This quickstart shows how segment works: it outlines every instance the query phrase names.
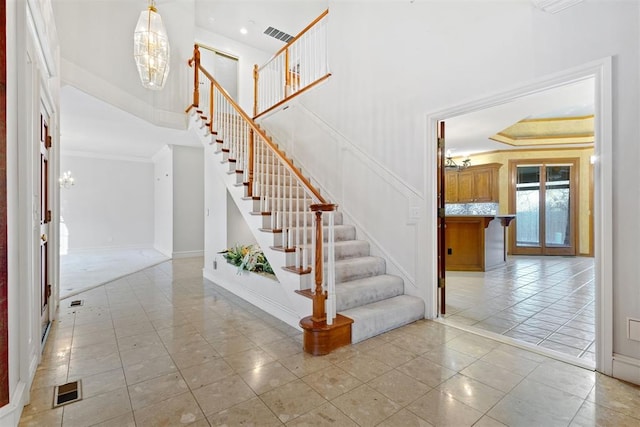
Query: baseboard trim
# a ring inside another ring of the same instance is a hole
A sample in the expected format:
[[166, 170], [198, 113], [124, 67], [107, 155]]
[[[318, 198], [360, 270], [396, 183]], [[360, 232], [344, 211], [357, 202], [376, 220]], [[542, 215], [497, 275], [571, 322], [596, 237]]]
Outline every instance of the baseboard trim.
[[1, 408], [0, 409], [0, 425], [5, 426], [18, 426], [24, 406], [28, 403], [27, 397], [28, 397], [26, 382], [20, 381], [10, 399], [10, 403]]
[[172, 254], [172, 258], [175, 259], [189, 258], [196, 257], [203, 257], [204, 255], [204, 250], [197, 250], [195, 251], [187, 251], [173, 252]]
[[630, 357], [614, 353], [613, 358], [613, 377], [629, 382], [640, 385], [640, 359]]

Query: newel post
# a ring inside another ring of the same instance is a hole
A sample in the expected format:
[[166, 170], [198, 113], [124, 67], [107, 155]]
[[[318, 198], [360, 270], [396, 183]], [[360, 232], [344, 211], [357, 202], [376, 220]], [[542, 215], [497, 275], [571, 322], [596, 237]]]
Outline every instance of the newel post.
[[259, 72], [258, 65], [254, 64], [253, 74], [254, 82], [254, 98], [253, 113], [254, 117], [256, 117], [258, 113], [258, 90], [259, 76]]
[[198, 44], [194, 44], [194, 53], [193, 58], [189, 60], [189, 65], [194, 67], [194, 83], [193, 104], [194, 108], [199, 106], [199, 77], [200, 55]]
[[323, 254], [322, 245], [323, 241], [322, 218], [322, 211], [318, 209], [315, 213], [315, 258], [314, 262], [315, 284], [315, 289], [313, 297], [313, 307], [312, 320], [315, 322], [320, 322], [326, 320], [326, 314], [325, 305], [326, 295], [322, 288], [323, 278]]

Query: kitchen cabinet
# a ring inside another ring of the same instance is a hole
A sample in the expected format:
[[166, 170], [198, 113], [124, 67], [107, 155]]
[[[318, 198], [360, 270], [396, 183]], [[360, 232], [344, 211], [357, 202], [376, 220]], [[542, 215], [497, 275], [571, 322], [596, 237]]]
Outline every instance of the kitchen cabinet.
[[499, 186], [498, 184], [500, 163], [491, 163], [475, 166], [471, 166], [465, 169], [459, 170], [447, 170], [445, 174], [445, 203], [474, 203], [499, 202]]

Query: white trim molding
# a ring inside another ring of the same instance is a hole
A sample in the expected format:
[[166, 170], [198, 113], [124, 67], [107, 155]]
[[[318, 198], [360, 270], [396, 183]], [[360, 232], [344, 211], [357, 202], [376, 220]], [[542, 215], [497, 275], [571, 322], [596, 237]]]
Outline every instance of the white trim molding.
[[[499, 105], [521, 97], [589, 78], [594, 78], [595, 84], [595, 140], [594, 153], [595, 157], [594, 172], [595, 183], [594, 212], [595, 221], [594, 240], [596, 249], [595, 262], [596, 305], [596, 370], [607, 375], [613, 375], [613, 226], [610, 218], [613, 218], [613, 168], [612, 147], [613, 143], [612, 82], [612, 57], [607, 57], [541, 78], [492, 96], [474, 100], [431, 113], [427, 114], [426, 165], [436, 165], [437, 125], [440, 120]], [[436, 209], [437, 205], [436, 176], [435, 172], [426, 174], [425, 187], [432, 196], [426, 200], [427, 204], [426, 220], [429, 228], [429, 245], [425, 258], [432, 268], [430, 296], [433, 305], [427, 309], [437, 315], [437, 232]]]
[[554, 14], [573, 6], [584, 1], [585, 0], [532, 0], [533, 5], [537, 8], [545, 12]]
[[636, 384], [640, 384], [640, 360], [638, 359], [614, 353], [613, 358], [612, 376], [619, 379]]

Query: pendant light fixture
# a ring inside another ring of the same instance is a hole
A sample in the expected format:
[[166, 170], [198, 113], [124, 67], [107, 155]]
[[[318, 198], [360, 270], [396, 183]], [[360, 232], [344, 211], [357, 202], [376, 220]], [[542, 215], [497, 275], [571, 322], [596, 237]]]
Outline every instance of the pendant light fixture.
[[149, 0], [149, 5], [147, 10], [141, 12], [134, 33], [134, 56], [142, 85], [146, 88], [154, 90], [159, 90], [163, 88], [167, 78], [169, 70], [170, 54], [170, 48], [166, 30], [159, 15], [155, 6], [155, 0]]

